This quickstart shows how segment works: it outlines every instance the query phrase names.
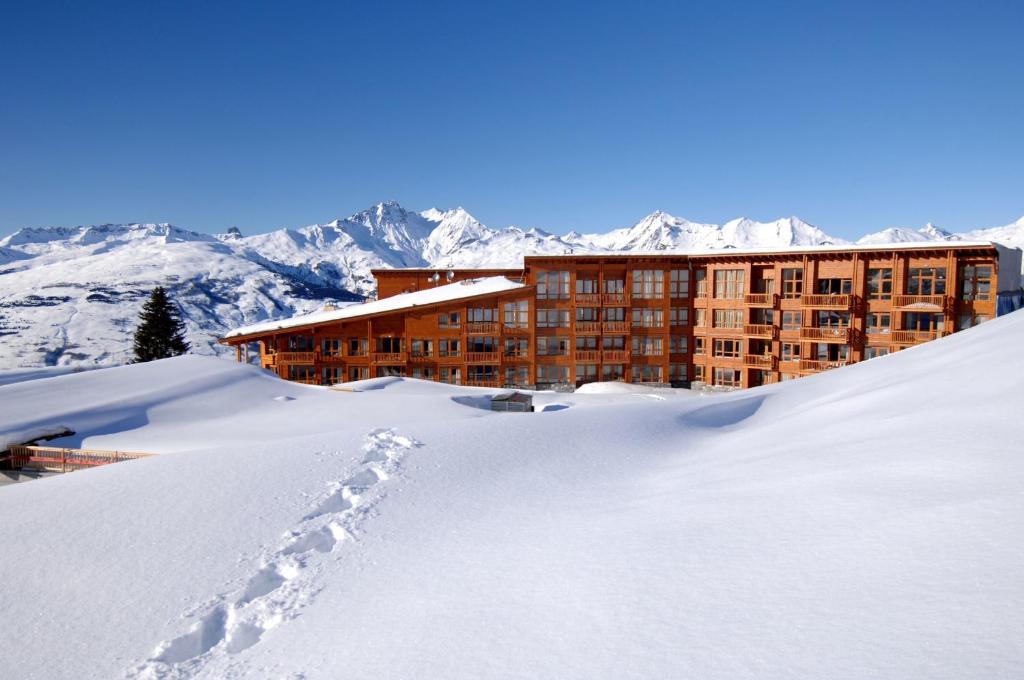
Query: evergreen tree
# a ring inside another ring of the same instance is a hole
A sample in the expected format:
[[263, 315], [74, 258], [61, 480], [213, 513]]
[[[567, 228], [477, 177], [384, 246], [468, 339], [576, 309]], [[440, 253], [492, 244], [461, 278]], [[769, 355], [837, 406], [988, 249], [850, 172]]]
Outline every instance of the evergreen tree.
[[134, 363], [140, 363], [184, 354], [190, 347], [184, 338], [184, 325], [180, 319], [176, 307], [168, 298], [164, 287], [158, 286], [152, 292], [150, 299], [146, 302], [140, 315], [140, 322], [134, 334]]

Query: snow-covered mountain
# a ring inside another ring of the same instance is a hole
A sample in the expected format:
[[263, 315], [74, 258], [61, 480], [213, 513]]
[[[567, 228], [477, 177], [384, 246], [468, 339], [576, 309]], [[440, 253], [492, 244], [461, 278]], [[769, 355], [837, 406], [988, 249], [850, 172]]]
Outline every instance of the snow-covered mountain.
[[[130, 357], [131, 336], [142, 300], [155, 285], [165, 285], [182, 308], [193, 350], [207, 355], [225, 352], [215, 341], [227, 329], [314, 310], [323, 303], [355, 299], [373, 293], [372, 269], [410, 266], [469, 267], [519, 266], [524, 255], [539, 254], [638, 252], [676, 252], [728, 248], [764, 248], [847, 243], [795, 217], [764, 223], [742, 218], [721, 225], [692, 222], [657, 210], [632, 226], [600, 234], [569, 233], [562, 236], [513, 226], [497, 229], [484, 225], [464, 209], [411, 211], [390, 200], [347, 217], [296, 229], [286, 229], [244, 237], [236, 227], [216, 237], [165, 224], [136, 224], [23, 229], [0, 241], [0, 368], [121, 363]], [[858, 244], [957, 239], [991, 240], [1024, 247], [1024, 217], [1013, 224], [955, 235], [929, 225], [919, 230], [892, 228], [860, 239]]]

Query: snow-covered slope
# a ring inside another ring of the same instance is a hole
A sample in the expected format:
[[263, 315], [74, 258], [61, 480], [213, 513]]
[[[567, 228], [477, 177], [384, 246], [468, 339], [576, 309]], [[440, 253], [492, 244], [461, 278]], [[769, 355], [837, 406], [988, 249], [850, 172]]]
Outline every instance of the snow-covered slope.
[[1024, 314], [1014, 313], [976, 328], [883, 358], [792, 382], [707, 398], [671, 390], [537, 396], [550, 412], [499, 415], [473, 407], [488, 391], [403, 380], [376, 381], [354, 394], [282, 382], [253, 368], [196, 356], [0, 386], [0, 434], [60, 424], [77, 430], [69, 444], [166, 452], [153, 458], [0, 488], [0, 581], [18, 586], [0, 589], [5, 641], [0, 678], [337, 678], [354, 674], [383, 678], [639, 678], [901, 680], [1017, 677], [1024, 654], [1024, 457], [1020, 456]]
[[[0, 241], [0, 352], [0, 368], [121, 363], [129, 357], [130, 338], [143, 297], [157, 284], [166, 285], [184, 310], [193, 351], [209, 354], [221, 352], [214, 339], [225, 329], [311, 311], [323, 303], [373, 294], [372, 269], [409, 266], [480, 267], [519, 266], [524, 255], [592, 252], [685, 251], [727, 248], [770, 248], [845, 243], [795, 217], [764, 223], [741, 218], [721, 225], [696, 223], [656, 211], [631, 227], [600, 234], [553, 235], [537, 229], [488, 228], [462, 208], [413, 212], [391, 201], [328, 223], [244, 237], [235, 229], [216, 237], [166, 225], [140, 224], [22, 230]], [[958, 237], [929, 226], [920, 231], [890, 230], [860, 240], [873, 243]], [[1024, 245], [1024, 218], [1013, 225], [970, 233], [968, 237]]]

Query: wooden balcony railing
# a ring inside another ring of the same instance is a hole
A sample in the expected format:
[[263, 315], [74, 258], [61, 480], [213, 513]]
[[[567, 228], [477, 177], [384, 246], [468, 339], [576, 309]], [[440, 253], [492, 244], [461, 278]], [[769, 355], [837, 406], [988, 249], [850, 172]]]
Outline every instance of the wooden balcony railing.
[[376, 352], [371, 355], [374, 363], [385, 363], [390, 364], [405, 363], [407, 360], [407, 354], [404, 352]]
[[850, 327], [805, 327], [800, 329], [800, 336], [801, 340], [812, 340], [824, 342], [830, 342], [849, 343], [852, 337], [852, 333]]
[[803, 295], [801, 299], [801, 305], [805, 307], [824, 309], [849, 310], [853, 303], [853, 296], [842, 294], [813, 294], [809, 295]]
[[799, 365], [802, 372], [817, 372], [847, 366], [850, 362], [846, 360], [826, 361], [812, 360], [801, 360]]
[[434, 361], [434, 357], [432, 353], [424, 353], [410, 352], [409, 358], [411, 362], [419, 363], [430, 362]]
[[577, 306], [600, 306], [602, 303], [602, 298], [601, 294], [595, 293], [588, 294], [578, 293], [575, 296], [575, 302]]
[[500, 352], [495, 351], [491, 352], [467, 352], [465, 356], [467, 363], [486, 364], [496, 364], [500, 362]]
[[589, 335], [600, 334], [601, 330], [601, 322], [577, 321], [575, 324], [575, 333], [583, 335]]
[[522, 361], [529, 360], [530, 356], [529, 350], [514, 350], [510, 351], [505, 351], [502, 358], [506, 361]]
[[665, 350], [651, 347], [649, 348], [641, 347], [631, 352], [631, 356], [664, 356], [664, 351]]
[[744, 335], [763, 338], [772, 339], [777, 336], [777, 330], [775, 326], [768, 324], [746, 324], [743, 328]]
[[625, 363], [629, 361], [629, 352], [625, 350], [604, 350], [601, 352], [602, 362], [605, 363]]
[[893, 306], [897, 308], [919, 308], [926, 311], [933, 310], [945, 310], [950, 306], [948, 297], [944, 295], [893, 295]]
[[466, 332], [469, 334], [498, 334], [498, 323], [494, 322], [469, 322], [465, 324]]
[[309, 351], [311, 352], [278, 352], [276, 355], [277, 359], [277, 363], [292, 364], [313, 364], [315, 361], [315, 352]]
[[769, 293], [757, 293], [753, 294], [746, 294], [744, 297], [744, 303], [753, 306], [767, 306], [774, 307], [778, 305], [778, 295]]
[[575, 353], [575, 362], [597, 363], [599, 360], [600, 352], [596, 350], [577, 350]]
[[262, 364], [264, 368], [275, 367], [277, 364], [277, 354], [266, 354], [261, 357]]
[[437, 356], [440, 363], [461, 363], [462, 361], [461, 353], [457, 351], [449, 351], [447, 352], [438, 352]]
[[344, 362], [344, 357], [341, 353], [337, 353], [327, 354], [317, 353], [317, 361], [324, 363], [330, 363], [335, 364]]
[[606, 334], [624, 334], [629, 332], [629, 323], [624, 321], [606, 321], [602, 323], [602, 331]]
[[503, 332], [507, 334], [511, 334], [528, 333], [529, 325], [528, 323], [503, 323]]
[[486, 387], [500, 387], [501, 381], [497, 377], [492, 379], [467, 379], [463, 381], [463, 385], [467, 386]]
[[776, 370], [778, 365], [778, 358], [772, 355], [745, 354], [743, 361], [744, 365], [746, 366], [771, 370]]
[[628, 298], [625, 293], [606, 293], [602, 295], [602, 304], [605, 306], [623, 306], [627, 304]]
[[900, 331], [892, 331], [889, 336], [894, 343], [903, 344], [919, 344], [933, 340], [944, 335], [941, 331], [902, 330]]

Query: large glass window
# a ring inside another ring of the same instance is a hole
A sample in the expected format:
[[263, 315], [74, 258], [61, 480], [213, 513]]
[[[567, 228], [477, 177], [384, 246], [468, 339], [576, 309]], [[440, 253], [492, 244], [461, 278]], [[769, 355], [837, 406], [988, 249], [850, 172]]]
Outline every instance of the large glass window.
[[818, 327], [839, 328], [848, 328], [850, 325], [850, 312], [826, 311], [819, 311], [817, 314]]
[[791, 331], [796, 331], [801, 328], [802, 320], [802, 312], [798, 311], [782, 311], [782, 330]]
[[602, 379], [605, 381], [622, 381], [625, 377], [624, 367], [620, 364], [602, 364]]
[[288, 337], [287, 347], [289, 352], [312, 352], [315, 348], [313, 335], [294, 335]]
[[607, 350], [625, 350], [625, 336], [602, 336], [602, 349]]
[[527, 328], [529, 325], [529, 305], [528, 300], [505, 302], [503, 307], [504, 315], [504, 326], [507, 328]]
[[432, 357], [434, 345], [432, 339], [413, 339], [410, 344], [410, 352], [413, 357]]
[[909, 274], [908, 289], [908, 293], [912, 295], [945, 295], [946, 286], [946, 268], [911, 268]]
[[868, 270], [867, 277], [867, 291], [869, 299], [888, 300], [892, 298], [893, 274], [892, 268], [873, 268]]
[[322, 342], [322, 352], [325, 357], [337, 357], [342, 355], [342, 340], [337, 338], [325, 338]]
[[471, 323], [493, 322], [497, 322], [498, 318], [498, 310], [495, 308], [469, 308], [467, 311], [467, 321]]
[[536, 337], [537, 356], [561, 356], [568, 355], [569, 351], [569, 339], [564, 337], [544, 336]]
[[739, 299], [743, 297], [745, 290], [745, 272], [741, 269], [732, 269], [728, 270], [715, 270], [715, 292], [714, 297], [718, 299]]
[[986, 301], [991, 299], [993, 267], [989, 266], [968, 265], [963, 268], [962, 297], [963, 301]]
[[575, 377], [577, 383], [583, 383], [594, 382], [598, 380], [597, 365], [595, 364], [578, 364], [575, 368]]
[[632, 383], [659, 383], [663, 382], [663, 373], [661, 365], [635, 365], [631, 367]]
[[576, 322], [595, 322], [599, 320], [599, 308], [593, 307], [576, 307]]
[[890, 313], [868, 313], [866, 319], [866, 333], [871, 334], [889, 334], [891, 327], [891, 317]]
[[621, 322], [625, 321], [625, 308], [621, 307], [607, 307], [602, 309], [602, 320], [608, 322]]
[[634, 308], [632, 311], [632, 327], [662, 327], [664, 324], [664, 315], [662, 309], [654, 309]]
[[663, 341], [661, 337], [641, 336], [632, 336], [632, 355], [657, 356], [663, 355]]
[[567, 384], [569, 381], [569, 366], [537, 364], [537, 384]]
[[439, 357], [458, 357], [460, 354], [460, 339], [441, 339], [439, 342]]
[[715, 367], [713, 373], [714, 385], [724, 387], [728, 387], [732, 388], [741, 386], [741, 371], [737, 369]]
[[707, 273], [706, 269], [699, 269], [694, 271], [694, 276], [696, 283], [697, 297], [707, 297], [708, 292], [707, 289]]
[[688, 336], [672, 335], [670, 338], [670, 354], [686, 354], [688, 351]]
[[738, 358], [742, 355], [741, 344], [741, 340], [723, 339], [714, 339], [713, 356], [723, 358]]
[[440, 313], [438, 319], [439, 327], [443, 329], [456, 329], [461, 327], [461, 316], [460, 312], [448, 312], [446, 313]]
[[797, 343], [781, 343], [781, 360], [785, 362], [795, 362], [800, 360], [800, 345]]
[[536, 324], [538, 328], [569, 327], [570, 323], [570, 312], [566, 309], [537, 309], [537, 322]]
[[685, 307], [672, 307], [670, 310], [670, 326], [687, 326], [689, 322], [689, 309]]
[[506, 338], [504, 346], [505, 348], [504, 353], [506, 357], [513, 358], [525, 358], [529, 356], [529, 338]]
[[931, 331], [942, 330], [944, 327], [944, 315], [941, 313], [915, 312], [908, 312], [903, 314], [903, 325], [905, 330], [926, 331]]
[[802, 295], [803, 271], [801, 268], [786, 268], [782, 270], [782, 297], [789, 299], [798, 298]]
[[689, 270], [683, 269], [673, 269], [670, 273], [670, 294], [671, 298], [685, 298], [689, 296]]
[[487, 336], [469, 336], [466, 340], [467, 352], [474, 353], [487, 353], [500, 351], [501, 344], [498, 338]]
[[849, 295], [852, 291], [852, 279], [830, 278], [824, 278], [817, 281], [817, 293], [824, 295]]
[[664, 295], [664, 274], [662, 270], [633, 270], [632, 275], [631, 298], [654, 299], [661, 299]]
[[575, 340], [575, 349], [578, 351], [585, 351], [596, 350], [598, 346], [598, 336], [578, 336]]
[[739, 329], [743, 327], [744, 321], [744, 314], [743, 310], [729, 310], [715, 309], [713, 321], [715, 328]]
[[539, 299], [569, 299], [569, 289], [570, 273], [567, 271], [539, 271], [537, 275], [536, 297]]
[[576, 294], [595, 294], [599, 293], [598, 284], [598, 280], [595, 278], [577, 278], [575, 290], [576, 290]]
[[603, 283], [604, 285], [604, 294], [623, 294], [625, 282], [624, 279], [615, 279], [605, 278]]

